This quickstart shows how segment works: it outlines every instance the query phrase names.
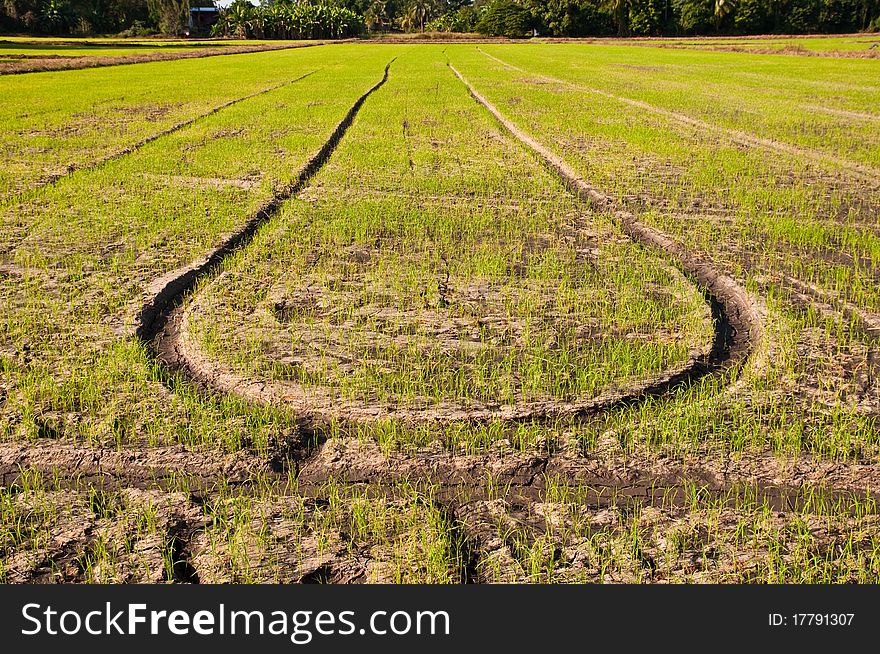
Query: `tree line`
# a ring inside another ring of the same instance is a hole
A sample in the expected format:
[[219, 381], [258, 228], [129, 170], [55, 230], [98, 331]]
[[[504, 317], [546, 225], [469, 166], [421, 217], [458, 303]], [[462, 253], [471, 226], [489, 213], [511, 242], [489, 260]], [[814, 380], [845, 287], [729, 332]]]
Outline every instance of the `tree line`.
[[[250, 38], [334, 38], [356, 36], [367, 30], [374, 32], [404, 31], [475, 32], [492, 36], [523, 37], [535, 34], [560, 37], [677, 35], [843, 33], [862, 31], [880, 31], [880, 0], [264, 0], [256, 7], [247, 0], [237, 0], [221, 12], [214, 34]], [[58, 34], [118, 34], [138, 37], [156, 33], [179, 35], [185, 31], [191, 6], [211, 6], [211, 0], [0, 0], [0, 32], [9, 33]]]
[[358, 11], [362, 11], [368, 26], [373, 30], [390, 28], [411, 29], [424, 25], [426, 30], [445, 32], [475, 32], [490, 36], [520, 37], [534, 35], [561, 37], [613, 36], [736, 35], [763, 34], [849, 33], [863, 31], [880, 31], [880, 0], [477, 0], [473, 3], [453, 0], [402, 0], [401, 4], [393, 0], [339, 0]]
[[460, 22], [469, 18], [473, 30], [488, 35], [511, 36], [536, 32], [543, 35], [566, 37], [614, 35], [624, 36], [733, 35], [765, 34], [848, 33], [862, 31], [880, 31], [880, 0], [490, 0], [481, 11], [478, 7], [471, 16], [466, 10], [451, 17], [444, 15], [437, 19], [438, 27], [445, 27], [444, 21]]

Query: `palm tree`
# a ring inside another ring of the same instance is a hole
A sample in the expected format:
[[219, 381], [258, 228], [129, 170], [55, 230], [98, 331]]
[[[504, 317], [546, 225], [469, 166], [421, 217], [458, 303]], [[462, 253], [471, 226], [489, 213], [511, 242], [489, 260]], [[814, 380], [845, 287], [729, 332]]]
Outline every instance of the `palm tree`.
[[245, 0], [235, 2], [227, 8], [223, 14], [223, 19], [233, 35], [238, 38], [247, 38], [248, 34], [249, 25], [253, 12], [253, 6]]
[[618, 36], [625, 36], [628, 30], [627, 20], [627, 16], [629, 8], [629, 0], [608, 0], [607, 6], [613, 16], [618, 32]]
[[290, 39], [290, 30], [289, 11], [286, 6], [276, 3], [264, 9], [265, 23], [264, 28], [266, 32], [274, 38]]
[[714, 13], [716, 30], [719, 30], [721, 23], [725, 17], [731, 13], [735, 7], [734, 0], [715, 0], [715, 4]]
[[420, 31], [424, 31], [425, 24], [433, 17], [434, 6], [431, 0], [411, 0], [408, 6], [401, 22], [401, 26], [409, 32], [417, 28]]

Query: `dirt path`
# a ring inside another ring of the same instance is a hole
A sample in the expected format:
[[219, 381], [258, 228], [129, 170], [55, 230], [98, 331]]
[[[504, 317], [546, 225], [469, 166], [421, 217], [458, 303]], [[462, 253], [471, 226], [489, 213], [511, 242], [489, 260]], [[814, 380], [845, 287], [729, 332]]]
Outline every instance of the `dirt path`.
[[845, 170], [853, 176], [876, 185], [880, 185], [880, 170], [823, 152], [755, 135], [745, 131], [716, 125], [684, 114], [653, 105], [648, 103], [568, 81], [532, 72], [516, 66], [477, 48], [483, 55], [509, 69], [577, 90], [590, 92], [673, 120], [680, 123], [706, 131], [721, 135], [732, 141], [746, 146], [763, 148], [809, 160], [822, 165], [832, 164]]

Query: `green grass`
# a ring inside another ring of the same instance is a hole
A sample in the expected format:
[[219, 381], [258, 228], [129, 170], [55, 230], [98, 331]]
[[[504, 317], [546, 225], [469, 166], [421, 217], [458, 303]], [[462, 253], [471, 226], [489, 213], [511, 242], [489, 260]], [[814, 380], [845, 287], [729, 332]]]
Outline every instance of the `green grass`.
[[[799, 57], [611, 45], [530, 43], [503, 45], [349, 45], [0, 78], [0, 448], [82, 446], [85, 452], [128, 452], [139, 461], [167, 445], [171, 472], [133, 484], [123, 471], [86, 481], [56, 462], [28, 467], [0, 490], [0, 581], [187, 581], [192, 567], [203, 582], [670, 582], [877, 583], [876, 467], [880, 453], [880, 351], [870, 326], [880, 313], [880, 189], [866, 178], [880, 163], [876, 122], [880, 64], [874, 59]], [[711, 338], [708, 304], [664, 253], [627, 241], [612, 216], [580, 202], [480, 107], [446, 66], [447, 59], [508, 118], [560, 156], [590, 184], [745, 287], [761, 309], [765, 331], [747, 365], [655, 397], [579, 419], [422, 423], [388, 417], [388, 410], [455, 409], [582, 401], [674, 369]], [[359, 96], [378, 81], [393, 56], [388, 82], [368, 99], [326, 166], [183, 304], [190, 341], [208, 359], [246, 381], [264, 381], [326, 397], [343, 419], [300, 429], [289, 405], [258, 405], [235, 393], [203, 393], [181, 375], [169, 375], [130, 333], [151, 281], [206, 254], [292, 180]], [[235, 104], [93, 169], [87, 165], [228, 101], [309, 73], [304, 79]], [[225, 472], [246, 461], [245, 480], [173, 462], [195, 448], [212, 454]], [[731, 129], [788, 146], [789, 151], [736, 140]], [[376, 410], [373, 421], [346, 423], [346, 409]], [[293, 459], [324, 442], [302, 477]], [[694, 470], [725, 485], [713, 491], [689, 477]], [[645, 497], [633, 499], [631, 480], [645, 477]], [[69, 165], [87, 167], [36, 188]]]
[[317, 48], [306, 48], [294, 55], [287, 52], [246, 54], [228, 58], [194, 59], [85, 70], [6, 76], [0, 76], [0, 152], [4, 161], [0, 174], [0, 202], [75, 167], [114, 153], [176, 124], [199, 116], [224, 103], [292, 79], [323, 66], [327, 57]]
[[[329, 66], [310, 78], [308, 86], [288, 86], [225, 110], [98, 169], [79, 172], [35, 193], [29, 201], [8, 204], [3, 214], [4, 261], [17, 272], [1, 277], [3, 368], [16, 378], [6, 401], [2, 431], [7, 436], [39, 433], [33, 419], [49, 414], [64, 423], [67, 416], [83, 415], [69, 426], [69, 435], [77, 438], [228, 443], [254, 442], [254, 437], [235, 415], [242, 403], [205, 404], [187, 393], [168, 404], [156, 370], [137, 341], [119, 335], [131, 326], [149, 280], [195, 259], [242, 223], [283, 184], [287, 184], [340, 120], [356, 97], [377, 80], [389, 56], [382, 50], [356, 52], [349, 62]], [[268, 430], [281, 428], [271, 412], [259, 412]], [[255, 184], [247, 189], [225, 183], [245, 176]], [[307, 72], [314, 63], [306, 57], [301, 67], [287, 71], [293, 76]], [[345, 82], [346, 91], [329, 97], [328, 89]], [[196, 422], [180, 421], [180, 412], [193, 413]], [[209, 186], [188, 178], [191, 174], [210, 181]], [[212, 169], [198, 169], [202, 161], [211, 161]], [[255, 441], [266, 443], [266, 432]]]
[[240, 370], [337, 390], [343, 397], [382, 403], [422, 400], [511, 404], [549, 399], [573, 401], [593, 397], [612, 384], [622, 386], [680, 364], [712, 340], [708, 312], [702, 298], [682, 276], [646, 251], [627, 242], [605, 217], [592, 215], [573, 200], [567, 191], [483, 115], [445, 65], [437, 49], [409, 53], [394, 64], [392, 79], [367, 105], [327, 169], [314, 180], [314, 189], [288, 207], [198, 300], [189, 323], [213, 358], [229, 358]]
[[[580, 90], [556, 85], [545, 89], [564, 95], [574, 93], [589, 100], [589, 107], [605, 100], [586, 91], [593, 89], [647, 103], [662, 109], [679, 112], [720, 127], [741, 130], [753, 135], [823, 152], [835, 157], [878, 168], [880, 161], [880, 145], [874, 120], [850, 116], [845, 120], [827, 110], [839, 110], [877, 115], [876, 105], [880, 99], [880, 61], [867, 59], [842, 62], [827, 58], [781, 59], [764, 55], [732, 56], [714, 53], [573, 44], [557, 44], [538, 51], [494, 44], [481, 46], [482, 50], [526, 71], [516, 75], [521, 79], [537, 78], [542, 74], [584, 87]], [[540, 85], [534, 83], [523, 87], [533, 93], [541, 92]], [[469, 53], [474, 49], [460, 49]]]

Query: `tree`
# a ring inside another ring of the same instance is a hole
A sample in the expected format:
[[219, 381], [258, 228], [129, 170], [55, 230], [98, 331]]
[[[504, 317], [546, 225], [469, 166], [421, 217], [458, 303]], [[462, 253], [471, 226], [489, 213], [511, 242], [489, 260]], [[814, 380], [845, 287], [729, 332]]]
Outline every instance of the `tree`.
[[532, 14], [541, 24], [540, 31], [554, 36], [569, 37], [576, 37], [611, 33], [613, 29], [613, 17], [595, 0], [530, 0], [529, 7]]
[[240, 38], [247, 38], [249, 31], [251, 18], [256, 8], [247, 0], [235, 0], [231, 5], [222, 12], [218, 22], [215, 26], [214, 32]]
[[807, 33], [818, 31], [819, 0], [792, 0], [786, 13], [784, 24], [784, 29], [789, 32], [794, 33]]
[[372, 0], [364, 16], [366, 23], [370, 30], [383, 30], [390, 26], [392, 22], [389, 12], [389, 5], [388, 0]]
[[[255, 7], [246, 0], [235, 0], [221, 15], [215, 34], [245, 38], [331, 38], [335, 35], [354, 35], [367, 28], [378, 32], [396, 26], [409, 30], [478, 31], [487, 34], [521, 37], [536, 29], [543, 34], [560, 36], [676, 34], [759, 34], [773, 31], [791, 33], [817, 32], [838, 33], [869, 29], [880, 31], [880, 0], [260, 0], [261, 7]], [[17, 0], [0, 0], [0, 30], [13, 33], [94, 34], [120, 33], [126, 36], [142, 36], [160, 32], [179, 36], [186, 29], [190, 4], [211, 4], [209, 0]]]
[[425, 26], [436, 14], [436, 4], [431, 0], [410, 0], [404, 11], [404, 14], [401, 20], [401, 26], [407, 31], [424, 31]]
[[365, 29], [364, 20], [362, 16], [342, 7], [330, 5], [312, 5], [300, 3], [278, 2], [274, 4], [254, 7], [245, 0], [237, 0], [230, 7], [223, 11], [212, 33], [219, 36], [237, 36], [243, 38], [325, 39], [349, 37], [360, 35]]
[[150, 13], [162, 33], [168, 35], [179, 36], [183, 34], [187, 27], [189, 16], [189, 0], [147, 0]]
[[426, 26], [426, 30], [433, 31], [461, 33], [466, 32], [474, 32], [479, 19], [479, 12], [472, 6], [464, 6], [454, 11], [449, 11], [434, 20]]
[[772, 23], [770, 19], [769, 9], [766, 4], [760, 0], [739, 0], [737, 4], [733, 22], [734, 30], [740, 33], [753, 34], [766, 32], [772, 29]]
[[824, 32], [851, 32], [868, 27], [861, 22], [863, 3], [856, 0], [824, 0], [820, 6], [818, 20], [819, 29]]
[[714, 0], [714, 15], [716, 31], [720, 30], [723, 21], [735, 8], [734, 0]]
[[476, 27], [477, 31], [488, 36], [501, 36], [513, 38], [521, 38], [527, 36], [534, 27], [535, 22], [529, 10], [512, 0], [492, 0], [483, 10]]
[[646, 36], [655, 34], [658, 32], [661, 20], [661, 8], [659, 0], [630, 0], [628, 11], [628, 25], [630, 33], [636, 36]]
[[607, 0], [607, 9], [612, 17], [615, 26], [616, 26], [618, 36], [624, 36], [628, 34], [629, 28], [628, 15], [629, 17], [629, 0]]
[[52, 34], [56, 34], [69, 32], [71, 25], [73, 25], [75, 19], [68, 1], [66, 0], [46, 0], [39, 12], [39, 22], [41, 29], [45, 32]]
[[708, 32], [712, 28], [714, 17], [714, 0], [674, 0], [674, 8], [678, 14], [678, 22], [682, 31], [688, 34], [700, 34]]

